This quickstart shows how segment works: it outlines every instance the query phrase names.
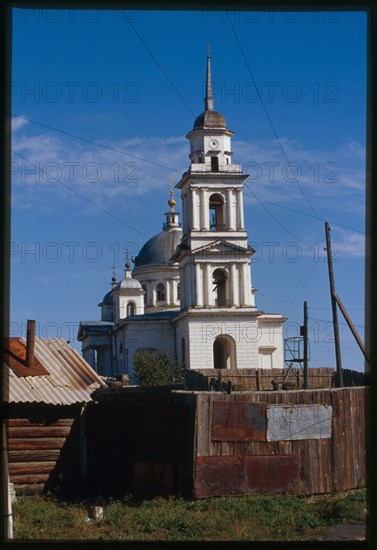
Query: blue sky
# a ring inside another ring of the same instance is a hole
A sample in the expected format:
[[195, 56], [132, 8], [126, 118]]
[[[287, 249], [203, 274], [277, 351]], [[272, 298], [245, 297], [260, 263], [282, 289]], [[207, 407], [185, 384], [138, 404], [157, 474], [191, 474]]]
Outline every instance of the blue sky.
[[[115, 263], [118, 279], [122, 276], [126, 248], [134, 256], [147, 239], [161, 230], [167, 205], [170, 176], [176, 184], [188, 165], [189, 144], [185, 137], [203, 106], [207, 43], [211, 44], [215, 105], [233, 131], [233, 157], [249, 175], [245, 189], [245, 215], [250, 244], [257, 250], [251, 270], [258, 309], [287, 315], [285, 336], [296, 336], [302, 320], [304, 299], [308, 301], [312, 367], [335, 366], [324, 230], [324, 220], [331, 221], [336, 289], [363, 339], [364, 312], [365, 149], [366, 103], [366, 17], [364, 13], [203, 12], [29, 10], [14, 10], [12, 97], [13, 123], [11, 289], [11, 333], [24, 333], [26, 318], [35, 318], [40, 336], [69, 338], [79, 350], [79, 343], [74, 341], [79, 321], [100, 318], [99, 302], [110, 287], [111, 267]], [[363, 370], [362, 356], [340, 314], [343, 367]]]

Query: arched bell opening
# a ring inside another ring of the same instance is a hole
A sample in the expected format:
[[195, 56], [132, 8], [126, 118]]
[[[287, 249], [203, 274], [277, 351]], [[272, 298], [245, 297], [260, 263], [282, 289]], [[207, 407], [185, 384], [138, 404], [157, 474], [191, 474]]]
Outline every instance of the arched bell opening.
[[221, 231], [225, 230], [225, 217], [224, 199], [222, 195], [218, 193], [212, 194], [209, 199], [209, 207], [210, 231]]
[[128, 302], [127, 305], [127, 317], [129, 317], [135, 315], [136, 309], [135, 303], [133, 302]]
[[227, 275], [225, 271], [221, 269], [216, 269], [213, 273], [213, 285], [214, 305], [218, 307], [223, 307], [227, 305], [227, 294], [226, 290], [227, 280]]

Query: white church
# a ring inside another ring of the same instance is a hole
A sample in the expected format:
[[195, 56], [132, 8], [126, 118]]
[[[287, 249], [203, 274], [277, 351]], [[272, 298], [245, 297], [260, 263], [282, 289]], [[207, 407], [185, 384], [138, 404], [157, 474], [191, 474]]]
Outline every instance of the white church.
[[83, 356], [98, 373], [105, 376], [127, 374], [133, 382], [135, 352], [140, 350], [165, 351], [188, 369], [207, 369], [283, 368], [284, 360], [282, 327], [286, 319], [279, 314], [266, 313], [257, 309], [251, 279], [251, 259], [254, 251], [248, 244], [248, 235], [244, 225], [243, 182], [248, 176], [242, 172], [241, 165], [232, 163], [231, 140], [233, 132], [227, 128], [224, 116], [214, 110], [211, 75], [211, 62], [208, 54], [207, 65], [205, 111], [196, 118], [193, 128], [186, 136], [190, 143], [190, 165], [175, 187], [180, 190], [182, 202], [182, 226], [171, 189], [163, 230], [145, 243], [137, 256], [133, 258], [134, 269], [127, 260], [124, 278], [119, 283], [113, 276], [111, 289], [100, 303], [101, 321], [81, 321], [78, 334]]

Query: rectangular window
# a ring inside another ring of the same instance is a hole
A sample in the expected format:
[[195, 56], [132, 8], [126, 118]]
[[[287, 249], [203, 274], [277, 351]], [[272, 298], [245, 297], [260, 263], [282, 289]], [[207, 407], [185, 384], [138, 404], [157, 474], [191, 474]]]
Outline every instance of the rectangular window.
[[213, 156], [212, 158], [211, 156], [211, 171], [214, 172], [218, 172], [219, 170], [219, 166], [218, 157]]

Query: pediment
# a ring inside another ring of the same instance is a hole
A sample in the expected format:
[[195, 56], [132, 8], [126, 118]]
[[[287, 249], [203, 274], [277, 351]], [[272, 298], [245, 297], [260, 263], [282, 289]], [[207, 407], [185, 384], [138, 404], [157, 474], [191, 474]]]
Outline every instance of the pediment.
[[209, 254], [241, 254], [253, 254], [255, 251], [249, 246], [246, 248], [242, 247], [230, 242], [222, 240], [218, 240], [196, 249], [191, 252], [195, 255], [204, 253]]
[[234, 255], [234, 254], [251, 256], [256, 252], [249, 244], [247, 248], [239, 246], [231, 242], [226, 241], [218, 239], [218, 241], [212, 242], [200, 247], [193, 250], [185, 243], [182, 245], [178, 245], [176, 250], [172, 258], [172, 261], [179, 261], [179, 259], [183, 254], [188, 253], [192, 255], [215, 255], [219, 254], [224, 255]]

